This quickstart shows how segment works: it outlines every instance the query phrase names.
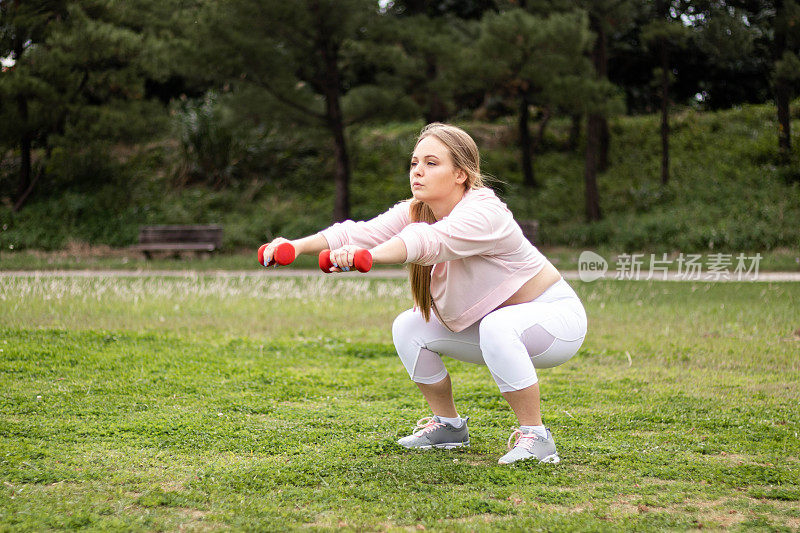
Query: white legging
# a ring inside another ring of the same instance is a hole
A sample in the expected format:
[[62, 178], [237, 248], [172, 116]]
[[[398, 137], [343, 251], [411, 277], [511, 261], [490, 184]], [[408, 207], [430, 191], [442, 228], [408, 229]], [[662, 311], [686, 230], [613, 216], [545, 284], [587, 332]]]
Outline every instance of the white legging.
[[417, 383], [430, 384], [439, 382], [447, 376], [447, 371], [439, 354], [470, 363], [486, 365], [502, 392], [519, 390], [537, 383], [538, 379], [535, 368], [547, 368], [557, 366], [569, 360], [580, 348], [587, 331], [587, 320], [583, 306], [572, 288], [562, 279], [531, 302], [504, 307], [491, 312], [478, 322], [457, 333], [447, 330], [432, 313], [431, 320], [426, 323], [419, 310], [408, 310], [399, 315], [394, 322], [392, 331], [395, 347], [411, 379]]

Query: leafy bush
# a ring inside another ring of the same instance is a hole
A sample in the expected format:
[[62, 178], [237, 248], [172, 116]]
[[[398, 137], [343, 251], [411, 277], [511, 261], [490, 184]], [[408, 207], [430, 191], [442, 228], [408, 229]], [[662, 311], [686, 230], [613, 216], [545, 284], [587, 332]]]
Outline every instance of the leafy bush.
[[176, 125], [184, 162], [179, 176], [186, 182], [204, 182], [217, 188], [230, 185], [240, 174], [240, 163], [247, 155], [249, 144], [247, 137], [249, 133], [236, 125], [236, 119], [227, 107], [220, 103], [218, 94], [210, 90], [201, 100], [187, 100], [181, 103], [180, 108], [176, 115]]

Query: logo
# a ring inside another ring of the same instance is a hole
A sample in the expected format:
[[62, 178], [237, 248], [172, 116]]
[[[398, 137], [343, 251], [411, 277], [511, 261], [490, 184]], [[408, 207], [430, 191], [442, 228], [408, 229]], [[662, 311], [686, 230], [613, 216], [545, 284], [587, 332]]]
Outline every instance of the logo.
[[583, 251], [579, 257], [578, 268], [579, 278], [584, 282], [591, 282], [603, 277], [608, 269], [608, 263], [603, 257], [591, 251]]

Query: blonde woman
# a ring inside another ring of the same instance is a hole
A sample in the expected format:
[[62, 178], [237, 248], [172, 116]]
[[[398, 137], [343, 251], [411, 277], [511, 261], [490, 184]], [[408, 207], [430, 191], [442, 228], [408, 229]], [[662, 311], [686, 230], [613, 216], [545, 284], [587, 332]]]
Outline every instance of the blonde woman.
[[560, 461], [551, 432], [542, 423], [537, 369], [558, 366], [571, 358], [579, 349], [586, 335], [587, 319], [579, 298], [554, 267], [524, 236], [509, 210], [483, 182], [476, 143], [465, 131], [451, 125], [433, 123], [421, 130], [411, 158], [409, 177], [413, 198], [399, 203], [371, 221], [338, 223], [315, 235], [293, 241], [275, 239], [263, 251], [267, 263], [279, 244], [290, 241], [297, 253], [315, 254], [329, 248], [333, 271], [349, 270], [354, 264], [354, 253], [360, 249], [368, 249], [375, 264], [409, 264], [411, 286], [415, 307], [397, 316], [392, 329], [395, 347], [411, 379], [416, 383], [434, 415], [420, 420], [412, 434], [397, 441], [406, 448], [454, 448], [469, 445], [468, 418], [460, 418], [454, 403], [450, 379], [441, 355], [486, 366], [515, 414], [520, 426], [509, 438], [508, 452], [498, 460], [501, 465], [529, 459], [552, 464]]

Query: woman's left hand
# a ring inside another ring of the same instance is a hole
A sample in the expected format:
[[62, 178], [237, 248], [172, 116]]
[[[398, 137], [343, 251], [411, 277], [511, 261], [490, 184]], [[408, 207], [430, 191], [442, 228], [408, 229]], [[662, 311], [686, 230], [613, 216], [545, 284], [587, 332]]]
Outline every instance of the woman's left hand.
[[358, 246], [350, 245], [346, 245], [335, 250], [331, 250], [330, 255], [331, 261], [334, 265], [330, 272], [338, 272], [354, 270], [354, 260], [355, 252], [360, 249]]

